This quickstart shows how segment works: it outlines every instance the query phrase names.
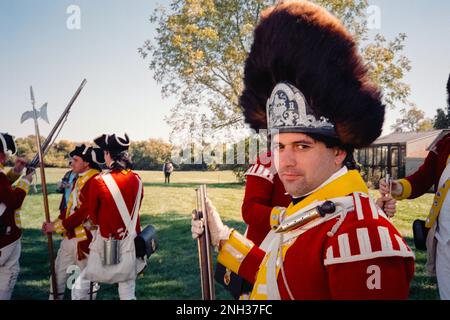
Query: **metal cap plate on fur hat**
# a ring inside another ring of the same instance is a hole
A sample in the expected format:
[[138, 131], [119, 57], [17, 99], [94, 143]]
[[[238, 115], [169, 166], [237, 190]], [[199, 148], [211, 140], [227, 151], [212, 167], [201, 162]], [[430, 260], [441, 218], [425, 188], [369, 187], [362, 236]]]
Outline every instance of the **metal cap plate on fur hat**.
[[127, 134], [125, 132], [125, 137], [123, 138], [119, 137], [115, 134], [104, 134], [94, 139], [94, 143], [98, 145], [101, 149], [106, 150], [112, 152], [120, 152], [128, 150], [128, 149], [130, 145], [130, 140]]
[[16, 154], [17, 148], [15, 141], [14, 136], [11, 135], [7, 133], [0, 133], [0, 152], [2, 152], [11, 156]]
[[[253, 43], [245, 63], [244, 74], [244, 88], [239, 101], [246, 122], [253, 129], [269, 129], [272, 124], [267, 122], [270, 117], [267, 113], [267, 102], [272, 103], [274, 89], [281, 83], [287, 83], [303, 94], [303, 100], [319, 122], [324, 119], [334, 125], [334, 129], [342, 144], [357, 148], [368, 146], [381, 134], [386, 109], [381, 100], [381, 92], [370, 79], [366, 65], [360, 55], [354, 39], [339, 20], [323, 8], [308, 1], [288, 1], [274, 6], [263, 11], [254, 32]], [[277, 120], [287, 129], [294, 113], [279, 109], [284, 112], [281, 117], [277, 115]], [[310, 112], [305, 108], [307, 115]]]
[[69, 155], [71, 158], [75, 156], [79, 156], [80, 157], [85, 161], [91, 164], [94, 164], [101, 165], [105, 163], [103, 152], [100, 148], [96, 148], [88, 146], [84, 145], [86, 144], [83, 144], [76, 146], [74, 150], [69, 153]]
[[308, 104], [303, 94], [295, 87], [288, 83], [280, 83], [275, 86], [270, 97], [267, 102], [266, 110], [267, 114], [267, 127], [272, 133], [276, 132], [290, 132], [315, 133], [333, 137], [337, 137], [334, 126], [329, 120], [324, 117], [317, 117], [314, 113], [312, 109]]

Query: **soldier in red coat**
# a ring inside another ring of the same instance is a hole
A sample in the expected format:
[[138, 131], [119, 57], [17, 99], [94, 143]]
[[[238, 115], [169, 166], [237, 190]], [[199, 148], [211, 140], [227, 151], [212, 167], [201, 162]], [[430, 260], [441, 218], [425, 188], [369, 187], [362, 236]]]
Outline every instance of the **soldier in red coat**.
[[[430, 275], [437, 277], [440, 298], [444, 300], [450, 300], [450, 196], [448, 192], [450, 185], [450, 133], [447, 133], [432, 147], [422, 166], [416, 172], [405, 178], [392, 182], [392, 187], [391, 191], [385, 181], [380, 181], [380, 189], [381, 193], [391, 193], [398, 200], [418, 198], [427, 192], [434, 185], [435, 196], [427, 219], [424, 226], [429, 229], [426, 242], [427, 252], [427, 270]], [[450, 75], [447, 84], [448, 104], [450, 109]]]
[[[87, 206], [87, 213], [92, 225], [98, 226], [97, 235], [105, 239], [113, 238], [118, 240], [123, 239], [128, 232], [125, 224], [119, 211], [119, 205], [114, 198], [109, 186], [105, 181], [105, 175], [111, 176], [126, 206], [125, 211], [126, 209], [131, 216], [138, 193], [140, 183], [140, 177], [132, 171], [132, 164], [128, 152], [130, 141], [127, 135], [123, 138], [115, 135], [104, 134], [93, 141], [103, 150], [106, 166], [110, 169], [95, 178], [88, 197]], [[135, 279], [127, 281], [118, 283], [119, 296], [121, 300], [135, 300]], [[136, 234], [140, 234], [141, 228], [138, 214], [135, 230]], [[76, 289], [72, 293], [72, 299], [78, 299]], [[140, 195], [141, 200], [138, 205], [140, 207], [143, 196], [143, 188]], [[78, 279], [82, 280], [84, 276], [83, 271]]]
[[[288, 208], [273, 211], [270, 216], [272, 229], [259, 246], [222, 223], [219, 214], [210, 201], [208, 223], [212, 244], [220, 248], [217, 261], [254, 284], [250, 299], [407, 299], [409, 292], [409, 285], [414, 273], [414, 255], [399, 233], [368, 193], [367, 187], [355, 166], [352, 150], [369, 145], [380, 135], [384, 119], [384, 108], [379, 91], [371, 82], [351, 36], [338, 20], [322, 8], [305, 1], [281, 3], [264, 11], [254, 34], [254, 42], [245, 66], [244, 89], [240, 99], [246, 121], [254, 129], [265, 119], [272, 139], [275, 167], [286, 190], [293, 199]], [[191, 229], [194, 238], [203, 233], [203, 220], [193, 220]]]
[[26, 166], [28, 162], [26, 158], [24, 157], [17, 157], [15, 161], [14, 167], [10, 168], [10, 169], [6, 174], [12, 185], [15, 181], [16, 181], [21, 177]]
[[[51, 223], [44, 222], [42, 227], [43, 233], [56, 232], [63, 236], [57, 255], [55, 262], [55, 268], [57, 284], [58, 299], [63, 300], [67, 280], [70, 274], [74, 272], [73, 267], [78, 266], [78, 273], [86, 267], [87, 259], [89, 252], [89, 245], [92, 239], [92, 235], [89, 228], [86, 224], [88, 212], [88, 198], [95, 178], [101, 171], [100, 165], [104, 164], [103, 153], [99, 148], [93, 148], [83, 144], [76, 147], [69, 155], [72, 159], [71, 166], [73, 173], [77, 174], [77, 179], [74, 181], [67, 205], [60, 213], [57, 219]], [[89, 299], [90, 282], [87, 281], [78, 285], [79, 294], [85, 300]], [[50, 291], [49, 299], [54, 300], [53, 288], [51, 286]]]
[[287, 193], [271, 161], [271, 153], [268, 152], [259, 156], [255, 164], [249, 167], [245, 174], [246, 176], [246, 182], [244, 198], [242, 206], [242, 213], [243, 219], [247, 225], [246, 237], [251, 240], [257, 245], [261, 244], [271, 228], [270, 223], [270, 217], [272, 210], [277, 207], [286, 207], [291, 203], [291, 198]]
[[16, 154], [16, 145], [13, 136], [6, 133], [0, 133], [0, 300], [10, 300], [20, 269], [19, 261], [21, 250], [21, 244], [20, 240], [21, 236], [20, 219], [16, 210], [20, 208], [28, 192], [30, 183], [32, 179], [32, 173], [20, 179], [12, 186], [4, 169], [4, 165], [8, 156]]

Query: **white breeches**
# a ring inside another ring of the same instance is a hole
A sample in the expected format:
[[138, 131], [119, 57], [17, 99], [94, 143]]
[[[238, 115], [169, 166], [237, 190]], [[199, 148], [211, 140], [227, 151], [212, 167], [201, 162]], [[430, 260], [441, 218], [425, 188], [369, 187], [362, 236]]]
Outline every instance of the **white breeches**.
[[[64, 238], [61, 242], [55, 262], [55, 267], [58, 297], [62, 300], [64, 297], [64, 292], [66, 288], [73, 291], [76, 284], [76, 280], [86, 265], [88, 259], [78, 260], [77, 257], [77, 244], [78, 240], [75, 238], [70, 239]], [[78, 294], [89, 297], [89, 280], [87, 283], [83, 283], [81, 287], [82, 292]], [[53, 300], [52, 282], [50, 277], [50, 294], [49, 299]]]
[[440, 297], [443, 300], [450, 300], [450, 242], [444, 243], [437, 241], [436, 254], [436, 274], [438, 285]]
[[20, 239], [19, 239], [7, 246], [0, 249], [1, 254], [0, 255], [0, 300], [10, 300], [11, 296], [19, 274], [20, 269], [19, 260], [21, 252], [21, 243]]

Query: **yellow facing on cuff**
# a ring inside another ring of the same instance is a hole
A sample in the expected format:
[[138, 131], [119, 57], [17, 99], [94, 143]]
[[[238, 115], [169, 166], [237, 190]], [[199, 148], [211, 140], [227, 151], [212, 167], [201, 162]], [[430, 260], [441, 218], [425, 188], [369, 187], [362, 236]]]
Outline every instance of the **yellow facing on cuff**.
[[81, 226], [76, 227], [74, 231], [75, 231], [75, 235], [77, 239], [79, 239], [83, 240], [88, 239], [85, 229], [83, 225], [79, 225]]
[[22, 189], [23, 190], [28, 194], [29, 189], [30, 185], [31, 184], [27, 181], [23, 179], [20, 179], [17, 183], [15, 187], [16, 188]]
[[66, 230], [62, 224], [62, 220], [60, 219], [58, 219], [54, 222], [55, 232], [59, 234], [63, 234], [67, 231]]
[[225, 243], [219, 252], [218, 257], [218, 262], [235, 273], [238, 274], [239, 269], [242, 262], [254, 246], [254, 243], [246, 238], [236, 231], [234, 230], [231, 234], [229, 239]]
[[392, 195], [394, 196], [392, 197], [396, 199], [396, 200], [400, 200], [407, 199], [411, 196], [412, 192], [412, 187], [410, 182], [406, 179], [401, 179], [398, 181], [402, 186], [402, 191], [401, 195], [397, 196]]

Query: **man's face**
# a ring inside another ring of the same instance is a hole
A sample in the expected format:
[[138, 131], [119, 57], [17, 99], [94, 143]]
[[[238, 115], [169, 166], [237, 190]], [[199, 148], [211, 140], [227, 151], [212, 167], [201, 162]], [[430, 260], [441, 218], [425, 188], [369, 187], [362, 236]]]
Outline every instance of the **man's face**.
[[282, 133], [275, 135], [273, 144], [275, 165], [280, 178], [283, 183], [286, 190], [291, 196], [298, 197], [305, 195], [317, 188], [342, 167], [342, 163], [346, 156], [345, 152], [337, 148], [327, 148], [325, 144], [314, 140], [306, 134], [298, 133]]
[[17, 158], [15, 162], [15, 168], [16, 172], [22, 172], [25, 167], [26, 167], [27, 161], [23, 158]]
[[89, 163], [84, 161], [81, 157], [77, 156], [74, 156], [72, 159], [72, 163], [71, 168], [72, 166], [72, 171], [77, 174], [83, 173], [89, 169]]
[[72, 157], [69, 161], [69, 166], [72, 171], [73, 169], [73, 159]]
[[104, 157], [106, 166], [109, 167], [113, 161], [109, 152], [109, 151], [104, 150]]

